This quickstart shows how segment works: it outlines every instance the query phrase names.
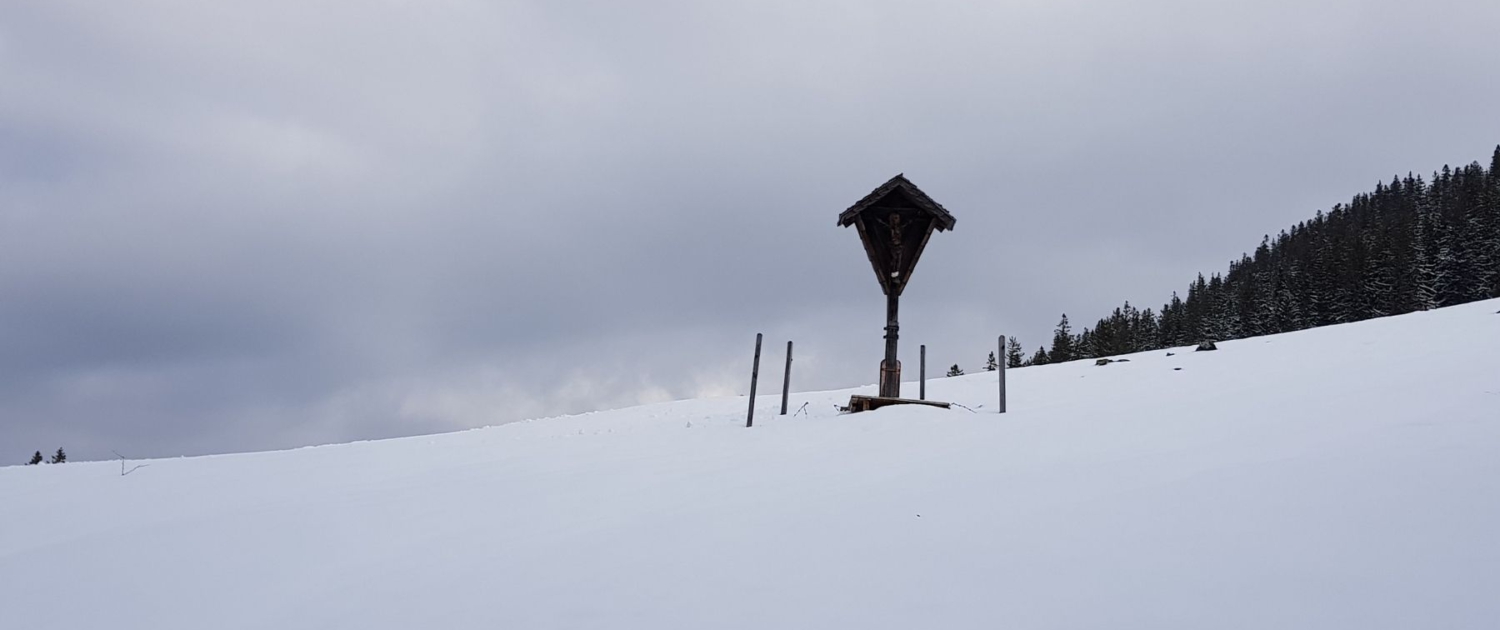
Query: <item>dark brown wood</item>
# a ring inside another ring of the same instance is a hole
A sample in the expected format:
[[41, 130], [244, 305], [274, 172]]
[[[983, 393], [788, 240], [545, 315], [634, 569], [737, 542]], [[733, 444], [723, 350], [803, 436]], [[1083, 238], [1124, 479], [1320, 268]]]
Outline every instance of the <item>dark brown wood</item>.
[[881, 397], [896, 399], [900, 397], [901, 367], [898, 357], [899, 329], [899, 300], [933, 231], [951, 230], [957, 222], [951, 214], [899, 173], [839, 215], [839, 226], [855, 226], [887, 301], [886, 346], [881, 366], [878, 390]]
[[894, 193], [900, 191], [915, 206], [936, 217], [940, 222], [938, 229], [946, 231], [954, 228], [956, 221], [952, 215], [937, 202], [923, 192], [902, 173], [892, 178], [839, 215], [839, 225], [845, 227], [851, 224], [856, 216], [867, 208], [880, 204]]
[[935, 220], [918, 215], [910, 209], [872, 209], [872, 212], [889, 210], [889, 214], [860, 216], [855, 224], [861, 235], [864, 247], [884, 293], [898, 296], [903, 292], [935, 225]]
[[900, 366], [897, 356], [899, 333], [898, 311], [899, 307], [899, 295], [888, 295], [885, 356], [882, 362], [879, 386], [880, 397], [900, 398]]
[[790, 371], [792, 366], [793, 348], [793, 342], [789, 340], [787, 346], [786, 358], [780, 415], [787, 415], [790, 378]]
[[752, 378], [749, 396], [749, 404], [746, 427], [748, 428], [753, 426], [753, 416], [755, 407], [759, 365], [761, 352], [762, 340], [762, 334], [757, 332], [752, 371]]
[[840, 215], [839, 225], [856, 227], [883, 291], [888, 295], [900, 295], [904, 290], [933, 230], [950, 230], [957, 223], [950, 214], [903, 176], [897, 175]]
[[887, 406], [908, 404], [929, 406], [947, 409], [951, 409], [951, 403], [897, 398], [855, 395], [850, 400], [847, 411], [853, 413], [872, 410]]

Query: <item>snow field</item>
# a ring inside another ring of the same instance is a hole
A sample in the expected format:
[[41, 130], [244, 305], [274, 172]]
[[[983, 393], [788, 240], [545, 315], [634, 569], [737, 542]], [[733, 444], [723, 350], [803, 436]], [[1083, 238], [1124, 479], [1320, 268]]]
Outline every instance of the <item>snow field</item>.
[[958, 402], [977, 411], [901, 407], [841, 417], [832, 408], [857, 390], [792, 394], [792, 410], [809, 401], [810, 417], [778, 417], [779, 393], [758, 398], [755, 429], [744, 429], [745, 398], [675, 402], [449, 434], [262, 453], [161, 460], [121, 478], [117, 461], [0, 469], [0, 629], [56, 624], [106, 628], [1155, 628], [1493, 628], [1500, 616], [1500, 299], [1354, 324], [1222, 343], [1216, 353], [1152, 351], [1100, 368], [1087, 361], [1009, 371], [1010, 414], [994, 414], [994, 373], [928, 381], [928, 398]]

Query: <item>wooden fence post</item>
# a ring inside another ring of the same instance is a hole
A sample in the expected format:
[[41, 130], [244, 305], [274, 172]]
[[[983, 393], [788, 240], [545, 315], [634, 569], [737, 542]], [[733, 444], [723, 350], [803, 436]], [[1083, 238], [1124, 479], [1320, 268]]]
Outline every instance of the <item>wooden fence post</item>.
[[749, 396], [749, 404], [746, 427], [749, 428], [753, 426], [753, 417], [756, 400], [756, 395], [760, 357], [761, 353], [762, 337], [762, 333], [757, 333], [752, 372], [752, 378]]
[[780, 415], [786, 415], [788, 408], [788, 402], [790, 378], [790, 371], [792, 366], [793, 346], [793, 342], [789, 340], [787, 346], [784, 382], [783, 385], [781, 407]]
[[919, 374], [919, 400], [925, 400], [925, 345], [920, 345]]
[[1006, 338], [1003, 334], [999, 339], [998, 370], [998, 387], [999, 393], [998, 408], [998, 412], [1002, 414], [1006, 412], [1006, 357], [1005, 353], [1006, 349]]

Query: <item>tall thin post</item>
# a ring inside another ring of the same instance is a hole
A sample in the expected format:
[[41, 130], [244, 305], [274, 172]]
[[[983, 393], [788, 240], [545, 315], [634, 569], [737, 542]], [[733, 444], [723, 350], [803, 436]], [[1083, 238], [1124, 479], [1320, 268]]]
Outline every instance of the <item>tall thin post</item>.
[[920, 346], [919, 375], [919, 400], [925, 400], [925, 344]]
[[1002, 414], [1006, 412], [1006, 357], [1005, 353], [1006, 349], [1006, 338], [1003, 334], [999, 339], [998, 366], [997, 370], [998, 376], [998, 402], [998, 412]]
[[762, 342], [762, 334], [757, 332], [752, 372], [752, 378], [749, 396], [749, 404], [746, 428], [753, 427], [753, 417], [756, 400], [756, 394]]
[[789, 340], [787, 346], [786, 358], [780, 415], [787, 415], [790, 378], [790, 371], [792, 366], [793, 346], [793, 342]]
[[899, 334], [898, 312], [899, 304], [899, 294], [887, 294], [887, 315], [885, 359], [881, 362], [880, 397], [896, 398], [900, 397], [900, 366], [897, 356], [897, 350]]

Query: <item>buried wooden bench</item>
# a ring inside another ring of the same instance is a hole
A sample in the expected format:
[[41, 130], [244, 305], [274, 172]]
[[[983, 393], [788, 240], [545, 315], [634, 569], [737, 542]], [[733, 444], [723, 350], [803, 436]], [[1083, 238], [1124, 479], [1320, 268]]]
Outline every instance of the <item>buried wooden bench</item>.
[[951, 409], [951, 403], [890, 397], [853, 395], [844, 411], [848, 413], [854, 413], [872, 410], [887, 406], [912, 404], [929, 406], [947, 409]]

